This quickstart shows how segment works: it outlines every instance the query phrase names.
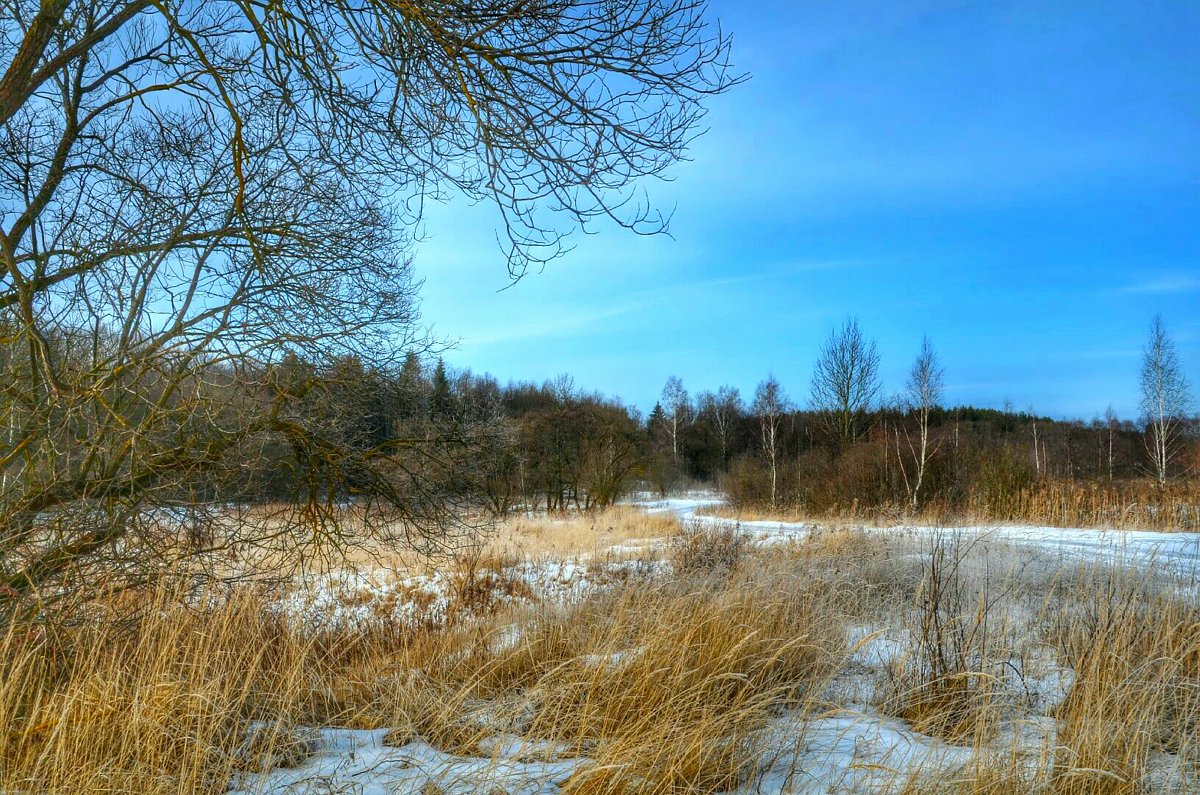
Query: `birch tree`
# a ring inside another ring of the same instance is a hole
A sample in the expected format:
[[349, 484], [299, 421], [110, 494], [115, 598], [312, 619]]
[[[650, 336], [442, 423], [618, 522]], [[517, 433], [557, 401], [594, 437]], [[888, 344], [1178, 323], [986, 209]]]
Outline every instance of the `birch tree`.
[[1140, 379], [1140, 407], [1146, 429], [1145, 442], [1150, 461], [1151, 472], [1161, 487], [1165, 485], [1171, 473], [1172, 467], [1184, 444], [1185, 416], [1191, 405], [1190, 386], [1182, 370], [1174, 342], [1168, 335], [1160, 315], [1152, 320], [1148, 342], [1144, 350]]
[[775, 376], [771, 374], [757, 386], [751, 410], [757, 420], [759, 427], [761, 449], [768, 464], [770, 479], [770, 501], [772, 507], [776, 507], [778, 500], [778, 482], [779, 460], [781, 453], [781, 426], [790, 408], [788, 400]]
[[924, 337], [920, 351], [911, 369], [906, 386], [906, 397], [909, 411], [915, 416], [917, 424], [916, 440], [906, 433], [909, 456], [913, 462], [914, 473], [911, 479], [902, 465], [902, 470], [909, 495], [910, 507], [914, 512], [918, 507], [930, 459], [937, 453], [938, 445], [931, 443], [929, 425], [931, 412], [940, 405], [944, 387], [944, 371], [929, 339]]
[[720, 446], [722, 467], [728, 464], [728, 460], [730, 443], [734, 425], [742, 415], [744, 408], [739, 390], [734, 386], [722, 385], [712, 399], [710, 409], [713, 425], [717, 433]]
[[827, 432], [844, 448], [853, 444], [867, 429], [868, 415], [877, 402], [882, 389], [879, 373], [880, 359], [875, 341], [865, 337], [856, 318], [849, 318], [839, 329], [833, 330], [822, 347], [816, 363], [811, 388], [811, 403]]
[[1116, 434], [1119, 426], [1119, 419], [1112, 405], [1110, 403], [1105, 410], [1104, 421], [1107, 439], [1106, 462], [1107, 478], [1110, 483], [1114, 480], [1114, 446]]
[[680, 378], [673, 375], [668, 378], [661, 395], [661, 404], [664, 409], [666, 427], [671, 440], [672, 450], [672, 462], [677, 468], [679, 464], [679, 433], [689, 420], [691, 409], [689, 396]]

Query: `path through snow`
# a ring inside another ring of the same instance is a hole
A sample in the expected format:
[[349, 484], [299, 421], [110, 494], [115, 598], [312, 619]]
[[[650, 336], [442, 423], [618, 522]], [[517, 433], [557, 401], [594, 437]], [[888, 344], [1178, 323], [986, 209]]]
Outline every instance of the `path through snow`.
[[[986, 541], [1003, 541], [1033, 546], [1059, 553], [1065, 558], [1082, 561], [1092, 559], [1108, 562], [1124, 562], [1151, 563], [1169, 568], [1176, 574], [1190, 575], [1200, 569], [1200, 533], [1076, 528], [1004, 524], [943, 527], [924, 525], [863, 526], [867, 532], [887, 534], [931, 535], [937, 532], [957, 532]], [[756, 539], [765, 543], [801, 540], [820, 526], [814, 523], [770, 521], [741, 521], [703, 515], [698, 511], [722, 505], [723, 501], [715, 494], [699, 493], [680, 498], [638, 500], [634, 502], [650, 513], [675, 513], [681, 521], [720, 526], [735, 525]]]

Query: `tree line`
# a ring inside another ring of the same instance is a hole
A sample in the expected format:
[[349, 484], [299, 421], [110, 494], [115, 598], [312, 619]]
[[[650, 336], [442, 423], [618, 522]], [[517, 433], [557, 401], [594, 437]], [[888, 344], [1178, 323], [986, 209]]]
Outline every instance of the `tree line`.
[[690, 398], [678, 378], [669, 378], [647, 427], [659, 462], [666, 462], [664, 483], [717, 480], [734, 503], [805, 508], [816, 511], [866, 509], [915, 512], [933, 503], [948, 509], [997, 507], [1013, 496], [1048, 482], [1090, 483], [1115, 489], [1149, 481], [1162, 491], [1177, 482], [1189, 482], [1200, 468], [1200, 426], [1192, 411], [1192, 395], [1176, 349], [1158, 316], [1152, 322], [1139, 373], [1139, 416], [1120, 419], [1112, 409], [1091, 421], [1051, 419], [1007, 404], [1000, 410], [944, 404], [945, 373], [931, 340], [923, 340], [901, 393], [884, 395], [877, 345], [852, 318], [833, 330], [820, 348], [806, 399], [793, 400], [773, 375], [761, 381], [748, 402], [731, 386]]
[[[500, 382], [492, 375], [448, 370], [444, 362], [410, 354], [396, 371], [369, 370], [350, 358], [321, 373], [304, 365], [293, 355], [279, 369], [293, 379], [303, 370], [308, 392], [321, 396], [305, 409], [308, 413], [336, 412], [322, 424], [340, 435], [338, 445], [363, 452], [403, 447], [420, 438], [459, 439], [470, 447], [472, 463], [457, 470], [458, 489], [500, 515], [515, 510], [583, 510], [605, 507], [637, 488], [663, 493], [697, 484], [718, 486], [737, 504], [819, 511], [865, 509], [915, 513], [929, 506], [997, 508], [1014, 495], [1045, 482], [1090, 483], [1114, 488], [1134, 481], [1164, 487], [1195, 474], [1200, 458], [1200, 439], [1176, 348], [1156, 317], [1141, 368], [1142, 412], [1138, 418], [1120, 418], [1111, 410], [1089, 421], [1054, 419], [1007, 405], [1001, 409], [943, 405], [945, 373], [931, 340], [923, 340], [901, 394], [884, 396], [877, 347], [853, 318], [832, 331], [821, 347], [805, 403], [793, 399], [774, 375], [763, 379], [748, 400], [732, 385], [691, 395], [679, 377], [669, 377], [653, 410], [646, 416], [620, 400], [578, 389], [566, 374], [542, 383]], [[245, 499], [292, 499], [300, 486], [291, 468], [277, 466], [281, 457], [264, 456]], [[353, 496], [358, 486], [353, 473], [344, 473], [339, 498]]]

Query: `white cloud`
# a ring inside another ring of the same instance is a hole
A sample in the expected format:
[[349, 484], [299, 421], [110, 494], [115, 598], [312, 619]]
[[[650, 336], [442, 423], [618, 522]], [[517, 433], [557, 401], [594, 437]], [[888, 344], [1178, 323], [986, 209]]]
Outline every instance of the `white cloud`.
[[1174, 294], [1193, 291], [1200, 288], [1200, 277], [1176, 274], [1157, 277], [1123, 287], [1121, 292], [1132, 294], [1152, 295], [1161, 294]]

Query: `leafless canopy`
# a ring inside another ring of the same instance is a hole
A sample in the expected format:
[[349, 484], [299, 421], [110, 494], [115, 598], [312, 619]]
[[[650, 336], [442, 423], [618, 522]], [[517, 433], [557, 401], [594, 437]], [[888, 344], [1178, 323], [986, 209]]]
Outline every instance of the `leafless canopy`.
[[1166, 483], [1173, 463], [1180, 453], [1184, 440], [1186, 414], [1191, 404], [1190, 386], [1182, 370], [1175, 345], [1167, 333], [1161, 317], [1156, 315], [1152, 322], [1148, 341], [1144, 352], [1140, 380], [1141, 396], [1140, 407], [1146, 426], [1146, 446], [1150, 455], [1152, 472], [1161, 486]]
[[[320, 0], [13, 0], [0, 8], [0, 329], [4, 431], [0, 447], [0, 591], [24, 594], [129, 541], [126, 532], [147, 503], [220, 492], [216, 471], [283, 439], [294, 467], [345, 470], [348, 454], [311, 416], [312, 389], [280, 376], [285, 350], [321, 368], [352, 359], [366, 372], [386, 368], [390, 353], [420, 344], [408, 245], [426, 199], [451, 190], [494, 202], [503, 216], [503, 248], [514, 276], [562, 251], [564, 235], [601, 215], [639, 232], [661, 229], [665, 221], [634, 193], [641, 178], [659, 176], [680, 158], [703, 113], [701, 100], [733, 83], [725, 65], [729, 42], [706, 23], [704, 0], [506, 0], [488, 3]], [[391, 448], [356, 452], [355, 470], [388, 461], [389, 475], [370, 482], [407, 484], [397, 496], [415, 516], [441, 502], [426, 478], [428, 451], [402, 462]], [[421, 432], [405, 450], [431, 451], [442, 434]]]
[[778, 499], [778, 477], [782, 443], [781, 427], [786, 416], [792, 409], [791, 404], [773, 373], [757, 385], [751, 410], [756, 417], [759, 425], [761, 448], [769, 466], [771, 480], [770, 489], [771, 506], [776, 506]]
[[822, 347], [815, 366], [811, 389], [811, 401], [827, 431], [842, 445], [850, 445], [865, 432], [869, 414], [879, 397], [882, 386], [879, 375], [879, 356], [876, 344], [862, 333], [857, 318], [845, 320], [840, 329], [832, 331]]

